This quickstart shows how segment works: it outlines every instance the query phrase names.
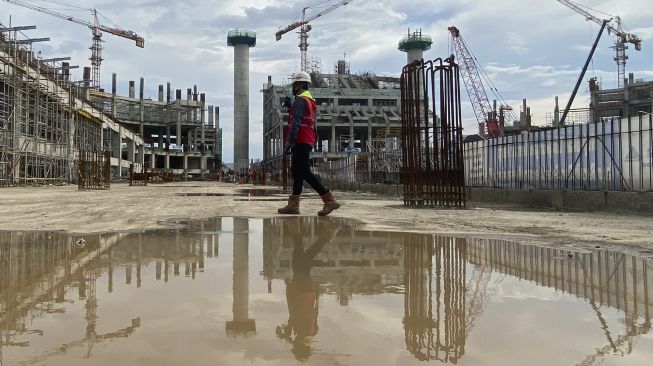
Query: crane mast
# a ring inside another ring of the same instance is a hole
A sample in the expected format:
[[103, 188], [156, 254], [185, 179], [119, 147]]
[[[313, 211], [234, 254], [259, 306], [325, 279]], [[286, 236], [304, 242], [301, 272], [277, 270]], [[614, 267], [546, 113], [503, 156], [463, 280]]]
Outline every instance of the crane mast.
[[[496, 114], [487, 96], [484, 85], [481, 79], [476, 62], [469, 49], [463, 39], [457, 27], [451, 25], [448, 29], [451, 34], [453, 43], [460, 68], [461, 75], [472, 105], [473, 110], [477, 120], [479, 129], [478, 134], [485, 138], [497, 137], [502, 134]], [[505, 109], [510, 108], [501, 106]]]
[[354, 0], [342, 0], [328, 8], [325, 9], [310, 17], [306, 18], [306, 10], [311, 7], [304, 7], [302, 10], [302, 16], [300, 21], [292, 23], [281, 29], [275, 33], [276, 39], [278, 42], [282, 37], [283, 35], [295, 29], [300, 28], [299, 35], [300, 40], [299, 45], [301, 56], [301, 71], [307, 71], [308, 65], [307, 57], [308, 45], [308, 33], [313, 27], [308, 23], [343, 6], [348, 4]]
[[3, 0], [6, 2], [46, 14], [91, 28], [92, 34], [91, 56], [90, 58], [92, 69], [92, 88], [97, 89], [100, 85], [100, 75], [101, 64], [103, 60], [102, 55], [102, 38], [103, 32], [108, 33], [123, 38], [135, 41], [136, 47], [144, 48], [144, 39], [132, 31], [101, 25], [98, 18], [98, 13], [96, 9], [89, 9], [93, 17], [93, 22], [83, 20], [23, 1], [13, 0]]
[[[620, 17], [615, 15], [614, 19], [616, 26], [608, 23], [605, 27], [609, 33], [614, 33], [616, 37], [614, 46], [615, 52], [615, 57], [614, 59], [617, 65], [618, 88], [623, 88], [625, 76], [625, 68], [628, 57], [626, 54], [627, 44], [630, 43], [634, 45], [637, 51], [641, 50], [641, 39], [636, 35], [625, 31]], [[600, 25], [603, 23], [603, 19], [597, 17], [586, 10], [579, 4], [575, 2], [567, 0], [557, 0], [557, 1], [582, 15], [588, 20], [592, 21]]]

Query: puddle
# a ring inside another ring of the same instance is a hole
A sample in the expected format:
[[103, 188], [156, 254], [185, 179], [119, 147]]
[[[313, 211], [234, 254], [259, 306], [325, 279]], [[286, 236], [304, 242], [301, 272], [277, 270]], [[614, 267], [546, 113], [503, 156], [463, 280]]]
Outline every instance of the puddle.
[[225, 218], [186, 223], [186, 227], [140, 233], [73, 236], [60, 233], [0, 233], [0, 365], [283, 365], [292, 364], [331, 365], [413, 365], [434, 364], [483, 365], [650, 365], [653, 353], [650, 315], [653, 311], [653, 260], [599, 249], [577, 253], [495, 240], [449, 238], [430, 235], [363, 231], [349, 222], [330, 218], [292, 218], [262, 219]]
[[284, 194], [284, 195], [288, 194], [281, 189], [265, 189], [255, 188], [251, 188], [249, 189], [242, 189], [238, 190], [239, 194], [246, 196], [260, 197], [265, 196], [270, 196]]
[[195, 197], [210, 196], [216, 196], [220, 197], [227, 196], [235, 196], [231, 194], [217, 193], [212, 193], [198, 192], [196, 193], [176, 193], [177, 196]]
[[[176, 193], [177, 196], [195, 197], [212, 196], [223, 197], [227, 196], [234, 197], [272, 197], [284, 194], [283, 190], [267, 189], [241, 189], [236, 193], [218, 193], [206, 192]], [[282, 199], [288, 199], [286, 197]], [[239, 200], [244, 200], [242, 199], [236, 199]]]

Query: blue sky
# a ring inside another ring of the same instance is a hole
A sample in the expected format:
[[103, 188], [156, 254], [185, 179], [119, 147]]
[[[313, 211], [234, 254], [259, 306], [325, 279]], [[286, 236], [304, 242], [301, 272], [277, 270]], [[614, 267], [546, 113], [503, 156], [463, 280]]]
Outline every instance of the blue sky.
[[[332, 69], [335, 62], [345, 54], [353, 72], [373, 71], [379, 74], [398, 75], [406, 57], [395, 48], [408, 29], [420, 28], [436, 42], [424, 56], [432, 59], [450, 54], [447, 26], [456, 25], [481, 64], [503, 96], [517, 111], [522, 98], [528, 98], [536, 124], [545, 124], [547, 115], [553, 112], [554, 95], [560, 96], [560, 104], [565, 104], [600, 27], [554, 0], [460, 0], [455, 2], [439, 0], [354, 0], [349, 4], [315, 21], [309, 42], [309, 58], [319, 57], [325, 71]], [[158, 84], [171, 82], [174, 88], [185, 89], [194, 85], [207, 94], [207, 102], [221, 107], [221, 125], [224, 129], [224, 158], [228, 163], [233, 157], [233, 50], [226, 45], [226, 34], [231, 28], [250, 29], [257, 32], [257, 46], [250, 52], [250, 157], [259, 159], [262, 154], [262, 98], [260, 90], [270, 74], [275, 82], [281, 82], [299, 67], [299, 53], [296, 34], [288, 34], [277, 43], [273, 35], [279, 28], [298, 18], [301, 8], [319, 2], [331, 5], [334, 1], [259, 0], [231, 1], [167, 0], [163, 1], [131, 0], [128, 5], [118, 0], [62, 0], [83, 8], [95, 8], [107, 18], [100, 21], [135, 31], [146, 38], [145, 49], [136, 48], [131, 41], [105, 35], [102, 84], [108, 90], [112, 71], [117, 73], [120, 93], [127, 94], [128, 80], [146, 79], [146, 96], [156, 98]], [[10, 14], [14, 25], [35, 24], [39, 29], [27, 33], [32, 37], [51, 37], [51, 42], [35, 46], [45, 57], [72, 56], [74, 65], [88, 66], [90, 31], [82, 26], [0, 1], [0, 22], [8, 25]], [[643, 39], [642, 51], [628, 50], [627, 72], [634, 72], [636, 78], [653, 79], [653, 46], [648, 46], [653, 37], [653, 8], [647, 0], [583, 0], [582, 4], [609, 14], [620, 15], [628, 29]], [[598, 77], [605, 89], [616, 86], [616, 69], [612, 48], [613, 36], [604, 35], [585, 78]], [[33, 0], [32, 3], [84, 19], [91, 19], [90, 12], [71, 8], [48, 1]], [[463, 95], [465, 133], [475, 132], [475, 119], [467, 97]], [[587, 84], [583, 83], [574, 106], [583, 107], [588, 101]]]

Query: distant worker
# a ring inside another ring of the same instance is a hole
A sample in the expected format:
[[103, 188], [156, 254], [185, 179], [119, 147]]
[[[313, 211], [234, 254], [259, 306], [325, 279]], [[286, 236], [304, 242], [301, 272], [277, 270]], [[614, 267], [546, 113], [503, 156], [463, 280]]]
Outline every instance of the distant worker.
[[295, 99], [289, 113], [289, 120], [284, 136], [284, 155], [292, 154], [291, 163], [291, 169], [293, 180], [293, 191], [286, 206], [277, 211], [281, 214], [300, 214], [299, 205], [304, 181], [308, 182], [311, 187], [320, 195], [324, 204], [323, 209], [318, 212], [318, 216], [326, 216], [341, 206], [331, 193], [310, 170], [310, 152], [317, 141], [316, 122], [317, 103], [308, 90], [311, 82], [309, 74], [305, 72], [297, 72], [292, 77], [292, 91]]

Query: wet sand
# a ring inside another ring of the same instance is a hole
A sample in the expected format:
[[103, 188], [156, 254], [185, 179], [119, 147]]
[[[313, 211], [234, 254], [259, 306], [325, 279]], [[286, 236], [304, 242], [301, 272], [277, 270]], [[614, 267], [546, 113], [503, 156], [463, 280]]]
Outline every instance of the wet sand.
[[[186, 182], [142, 187], [130, 187], [125, 184], [114, 184], [109, 191], [77, 191], [76, 186], [55, 186], [0, 189], [0, 230], [60, 230], [83, 234], [87, 233], [135, 231], [165, 227], [170, 221], [227, 216], [263, 218], [277, 216], [276, 209], [284, 205], [283, 196], [279, 195], [247, 198], [237, 196], [239, 190], [259, 187], [212, 182]], [[403, 207], [401, 198], [380, 197], [358, 193], [336, 192], [343, 205], [333, 216], [355, 220], [365, 224], [366, 229], [410, 231], [510, 239], [525, 243], [567, 247], [588, 247], [601, 246], [653, 255], [653, 216], [633, 213], [585, 212], [563, 212], [545, 209], [528, 209], [520, 207], [470, 203], [467, 209], [408, 209]], [[301, 205], [302, 215], [314, 216], [321, 207], [321, 201], [313, 192], [309, 191]], [[267, 187], [275, 190], [279, 187]]]

